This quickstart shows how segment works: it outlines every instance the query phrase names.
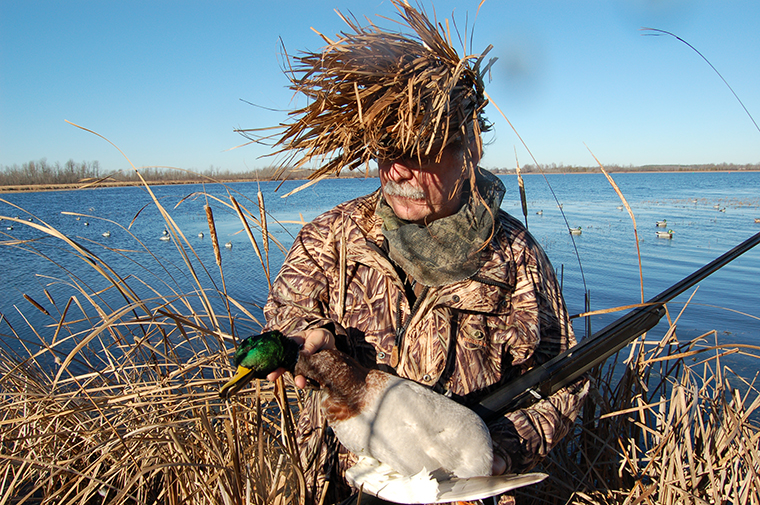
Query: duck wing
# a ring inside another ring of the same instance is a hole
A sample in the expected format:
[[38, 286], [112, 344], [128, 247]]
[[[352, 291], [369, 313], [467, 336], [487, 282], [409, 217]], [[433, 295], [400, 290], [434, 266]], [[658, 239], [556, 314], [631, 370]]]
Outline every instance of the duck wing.
[[441, 503], [478, 500], [501, 494], [517, 488], [538, 483], [548, 476], [542, 473], [531, 473], [519, 475], [505, 475], [482, 477], [440, 479], [425, 469], [417, 474], [409, 476], [400, 474], [387, 465], [371, 458], [361, 457], [357, 463], [346, 472], [346, 477], [349, 483], [363, 492], [391, 502], [402, 504]]

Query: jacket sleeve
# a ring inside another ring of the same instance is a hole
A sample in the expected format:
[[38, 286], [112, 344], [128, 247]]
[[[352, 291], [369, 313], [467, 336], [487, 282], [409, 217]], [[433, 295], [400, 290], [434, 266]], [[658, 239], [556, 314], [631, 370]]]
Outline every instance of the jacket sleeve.
[[[526, 231], [522, 230], [511, 245], [517, 269], [517, 275], [509, 323], [518, 333], [517, 340], [534, 343], [534, 353], [526, 359], [523, 355], [509, 355], [509, 349], [505, 350], [505, 366], [511, 363], [516, 369], [511, 377], [525, 372], [533, 366], [543, 363], [576, 344], [576, 341], [563, 298], [551, 264], [541, 248]], [[541, 461], [558, 442], [570, 431], [588, 390], [587, 379], [582, 377], [550, 397], [540, 401], [530, 407], [509, 413], [489, 426], [494, 444], [494, 452], [506, 460], [508, 473], [518, 473], [527, 471]]]

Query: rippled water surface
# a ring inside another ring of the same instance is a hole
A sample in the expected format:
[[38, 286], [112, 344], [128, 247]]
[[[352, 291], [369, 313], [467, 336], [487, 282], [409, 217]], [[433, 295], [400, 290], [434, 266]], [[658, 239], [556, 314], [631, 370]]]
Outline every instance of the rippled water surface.
[[[0, 310], [17, 331], [27, 331], [22, 313], [34, 324], [51, 324], [22, 295], [45, 301], [44, 289], [65, 299], [74, 294], [69, 285], [78, 282], [99, 290], [106, 287], [101, 277], [60, 239], [49, 236], [31, 227], [42, 220], [105, 259], [122, 277], [135, 276], [166, 294], [170, 288], [194, 286], [173, 241], [160, 241], [165, 222], [143, 187], [5, 194], [0, 216], [17, 217], [25, 223], [0, 222], [5, 244], [0, 250], [3, 268]], [[754, 219], [760, 217], [760, 173], [648, 173], [612, 175], [635, 214], [640, 249], [645, 299], [650, 298], [760, 230]], [[525, 175], [529, 229], [543, 246], [562, 278], [565, 297], [571, 313], [583, 312], [583, 292], [589, 291], [592, 310], [640, 302], [640, 280], [633, 221], [603, 174]], [[266, 202], [270, 232], [287, 249], [301, 226], [293, 221], [309, 220], [340, 202], [375, 190], [379, 185], [378, 179], [342, 179], [323, 181], [285, 199], [279, 197], [302, 183], [235, 183], [228, 186], [155, 186], [153, 190], [187, 238], [219, 290], [223, 287], [213, 255], [203, 207], [207, 200], [213, 208], [221, 244], [231, 242], [232, 247], [221, 251], [227, 292], [256, 314], [266, 298], [267, 286], [263, 270], [235, 213], [216, 199], [229, 203], [228, 189], [243, 206], [257, 214], [256, 195], [259, 186]], [[677, 323], [682, 339], [716, 329], [722, 341], [760, 344], [760, 246], [703, 281]], [[523, 220], [515, 176], [501, 176], [508, 190], [502, 208]], [[674, 233], [670, 240], [655, 237], [655, 222], [663, 219]], [[679, 297], [670, 307], [671, 317], [676, 318], [693, 290]], [[284, 256], [272, 244], [269, 266], [276, 273]], [[598, 330], [621, 314], [592, 317], [592, 330]], [[582, 227], [582, 235], [571, 237], [566, 226]], [[567, 225], [551, 193], [550, 186], [562, 205]], [[584, 334], [583, 323], [575, 323], [577, 333]], [[32, 241], [13, 246], [16, 239]], [[205, 189], [210, 197], [199, 194]]]

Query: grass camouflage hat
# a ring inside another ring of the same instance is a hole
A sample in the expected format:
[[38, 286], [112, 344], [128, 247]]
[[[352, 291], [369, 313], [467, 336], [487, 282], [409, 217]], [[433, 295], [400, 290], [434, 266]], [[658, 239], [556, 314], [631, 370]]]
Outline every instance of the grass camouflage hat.
[[[344, 168], [352, 170], [377, 158], [391, 159], [402, 155], [422, 157], [439, 156], [445, 146], [465, 135], [480, 139], [479, 133], [487, 128], [483, 111], [487, 101], [484, 95], [483, 76], [494, 60], [481, 67], [490, 46], [481, 54], [459, 56], [453, 48], [447, 20], [445, 25], [430, 20], [425, 13], [400, 0], [391, 0], [400, 15], [399, 27], [411, 30], [411, 34], [380, 29], [373, 23], [361, 27], [356, 19], [340, 15], [350, 29], [333, 40], [320, 34], [327, 45], [319, 52], [307, 52], [288, 58], [290, 89], [306, 96], [308, 105], [290, 112], [288, 121], [278, 126], [279, 133], [269, 138], [274, 139], [275, 155], [286, 154], [286, 160], [282, 165], [297, 169], [310, 163], [318, 167], [311, 175], [311, 180], [337, 174]], [[253, 141], [254, 130], [238, 130]]]

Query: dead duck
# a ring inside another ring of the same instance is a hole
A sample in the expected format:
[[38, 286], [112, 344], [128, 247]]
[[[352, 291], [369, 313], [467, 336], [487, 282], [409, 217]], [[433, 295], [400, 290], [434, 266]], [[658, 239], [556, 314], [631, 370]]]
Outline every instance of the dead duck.
[[507, 475], [491, 476], [493, 458], [491, 437], [484, 421], [471, 410], [424, 386], [379, 370], [365, 368], [348, 355], [333, 349], [324, 349], [312, 355], [299, 352], [298, 344], [276, 330], [242, 340], [235, 354], [236, 375], [220, 389], [220, 397], [227, 398], [237, 393], [253, 378], [263, 379], [271, 372], [282, 367], [294, 374], [306, 377], [307, 381], [320, 389], [320, 402], [328, 423], [342, 444], [360, 457], [359, 462], [347, 471], [346, 478], [352, 485], [380, 498], [399, 503], [442, 503], [460, 500], [475, 500], [497, 495], [515, 488], [535, 483], [543, 479], [546, 474]]

